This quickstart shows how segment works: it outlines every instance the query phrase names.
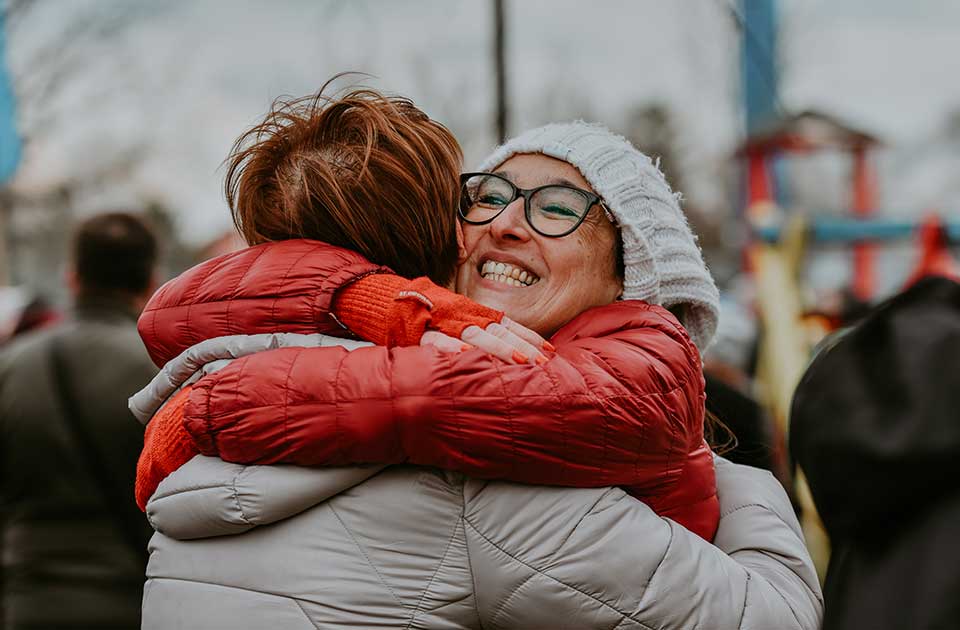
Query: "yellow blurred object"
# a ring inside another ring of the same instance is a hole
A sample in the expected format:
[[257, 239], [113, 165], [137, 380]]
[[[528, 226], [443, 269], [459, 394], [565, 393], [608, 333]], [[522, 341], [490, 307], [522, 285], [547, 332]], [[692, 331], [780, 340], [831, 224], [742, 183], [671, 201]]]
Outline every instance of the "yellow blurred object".
[[[789, 436], [789, 410], [794, 391], [807, 366], [811, 353], [810, 337], [804, 327], [798, 277], [804, 251], [806, 228], [804, 218], [796, 214], [790, 221], [778, 244], [755, 243], [750, 246], [750, 260], [757, 286], [757, 305], [762, 323], [762, 334], [757, 376], [765, 402], [785, 436]], [[795, 481], [797, 496], [803, 511], [802, 522], [805, 537], [819, 575], [823, 579], [829, 559], [829, 545], [804, 477], [800, 472]], [[748, 211], [748, 216], [755, 216], [760, 213]]]

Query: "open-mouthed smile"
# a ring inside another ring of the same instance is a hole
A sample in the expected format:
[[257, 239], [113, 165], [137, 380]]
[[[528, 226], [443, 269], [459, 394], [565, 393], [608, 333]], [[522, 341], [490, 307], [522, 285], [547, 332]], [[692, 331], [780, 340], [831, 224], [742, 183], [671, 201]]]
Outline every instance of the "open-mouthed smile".
[[483, 262], [480, 267], [479, 272], [484, 279], [503, 283], [509, 286], [520, 287], [529, 287], [538, 282], [540, 278], [528, 270], [514, 264], [498, 261], [490, 259]]

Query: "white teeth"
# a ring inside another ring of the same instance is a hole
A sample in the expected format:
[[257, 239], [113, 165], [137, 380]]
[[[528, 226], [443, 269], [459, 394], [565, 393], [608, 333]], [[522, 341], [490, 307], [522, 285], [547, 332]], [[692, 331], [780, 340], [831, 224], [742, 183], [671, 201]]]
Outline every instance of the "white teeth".
[[486, 279], [505, 283], [509, 286], [522, 287], [531, 286], [540, 280], [537, 276], [511, 264], [489, 260], [484, 262], [480, 270], [481, 276]]

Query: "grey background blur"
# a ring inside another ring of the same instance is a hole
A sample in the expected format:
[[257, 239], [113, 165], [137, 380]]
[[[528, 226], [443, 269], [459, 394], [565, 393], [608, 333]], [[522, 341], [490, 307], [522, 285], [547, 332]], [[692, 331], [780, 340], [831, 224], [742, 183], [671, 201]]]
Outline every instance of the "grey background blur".
[[[261, 117], [276, 96], [309, 94], [336, 72], [354, 70], [372, 74], [363, 84], [406, 96], [451, 128], [463, 145], [468, 168], [496, 144], [492, 2], [477, 0], [233, 1], [7, 0], [7, 61], [13, 81], [25, 154], [17, 174], [2, 193], [10, 261], [7, 279], [59, 297], [61, 250], [71, 220], [103, 209], [148, 207], [170, 240], [167, 273], [175, 272], [194, 260], [195, 252], [231, 229], [229, 214], [222, 197], [222, 162], [238, 133]], [[722, 0], [599, 0], [506, 0], [506, 52], [511, 134], [550, 121], [580, 118], [600, 121], [664, 158], [668, 176], [682, 193], [720, 280], [732, 275], [737, 264], [739, 183], [733, 152], [745, 135], [740, 89], [740, 31], [734, 2]], [[874, 158], [881, 176], [879, 216], [915, 217], [934, 209], [953, 219], [960, 217], [960, 22], [960, 3], [953, 0], [780, 0], [778, 58], [781, 106], [788, 111], [820, 108], [878, 136], [886, 143]], [[792, 203], [819, 212], [842, 212], [848, 203], [846, 162], [830, 154], [791, 162], [788, 191]], [[846, 278], [841, 252], [824, 252], [809, 269], [813, 284], [840, 286]], [[890, 247], [880, 263], [881, 289], [892, 287], [911, 254], [911, 242]]]

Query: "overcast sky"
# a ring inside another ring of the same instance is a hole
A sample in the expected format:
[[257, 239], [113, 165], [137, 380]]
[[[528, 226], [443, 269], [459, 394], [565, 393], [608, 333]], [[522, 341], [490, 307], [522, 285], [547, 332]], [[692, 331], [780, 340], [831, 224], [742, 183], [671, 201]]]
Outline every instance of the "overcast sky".
[[[198, 244], [230, 226], [221, 191], [221, 163], [235, 137], [264, 113], [276, 95], [310, 93], [337, 71], [358, 70], [374, 75], [368, 85], [407, 95], [454, 130], [464, 145], [469, 165], [493, 148], [490, 2], [461, 0], [351, 1], [288, 0], [267, 3], [239, 0], [170, 0], [155, 5], [111, 0], [49, 0], [17, 23], [9, 36], [8, 56], [17, 89], [24, 93], [20, 123], [31, 136], [15, 185], [22, 191], [40, 191], [65, 181], [83, 181], [107, 164], [126, 170], [122, 179], [104, 188], [87, 190], [78, 203], [87, 210], [155, 198], [172, 208], [186, 237]], [[570, 0], [508, 0], [508, 56], [513, 132], [553, 120], [584, 116], [621, 130], [632, 107], [663, 102], [674, 114], [687, 166], [705, 175], [690, 185], [708, 199], [721, 189], [713, 171], [742, 136], [739, 102], [739, 33], [728, 2], [719, 0], [603, 0], [587, 4]], [[960, 3], [953, 0], [784, 0], [780, 7], [781, 100], [788, 109], [823, 108], [876, 133], [895, 147], [921, 146], [936, 135], [951, 113], [960, 109]], [[27, 98], [29, 83], [46, 71], [36, 55], [54, 45], [68, 52], [63, 63], [77, 62], [43, 99]], [[107, 17], [128, 13], [118, 30], [88, 37], [69, 35], [70, 26], [90, 15]]]

